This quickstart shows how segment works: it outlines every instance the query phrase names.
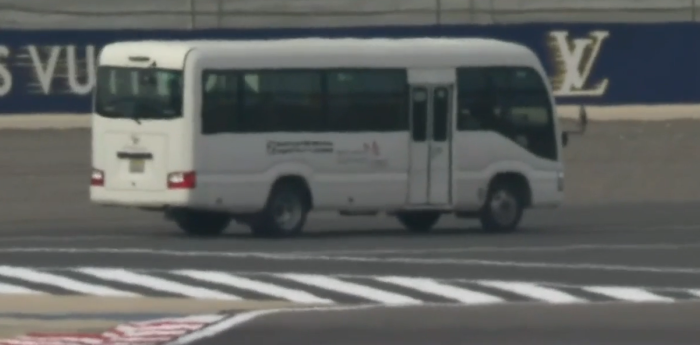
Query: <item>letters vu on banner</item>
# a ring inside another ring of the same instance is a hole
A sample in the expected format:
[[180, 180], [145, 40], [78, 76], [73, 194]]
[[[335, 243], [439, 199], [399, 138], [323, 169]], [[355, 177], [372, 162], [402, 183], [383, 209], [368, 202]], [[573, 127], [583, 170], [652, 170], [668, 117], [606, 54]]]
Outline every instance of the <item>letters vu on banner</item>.
[[[94, 45], [80, 46], [72, 45], [62, 46], [58, 45], [48, 46], [27, 45], [18, 48], [15, 52], [6, 46], [0, 46], [0, 55], [5, 61], [0, 67], [0, 97], [5, 96], [13, 90], [15, 75], [22, 74], [26, 76], [24, 88], [26, 93], [47, 95], [53, 93], [67, 93], [79, 95], [89, 95], [95, 82], [95, 68], [96, 50]], [[13, 61], [10, 65], [6, 62], [11, 56]]]

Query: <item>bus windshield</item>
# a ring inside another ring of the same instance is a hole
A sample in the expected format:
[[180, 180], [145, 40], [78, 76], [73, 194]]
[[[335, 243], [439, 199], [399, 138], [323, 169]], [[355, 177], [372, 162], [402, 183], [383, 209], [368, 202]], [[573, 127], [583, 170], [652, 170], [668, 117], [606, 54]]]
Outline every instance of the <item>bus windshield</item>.
[[98, 115], [110, 118], [129, 118], [138, 121], [152, 119], [172, 119], [182, 117], [182, 96], [183, 92], [182, 71], [151, 68], [134, 68], [103, 66], [99, 66], [95, 99], [95, 111]]

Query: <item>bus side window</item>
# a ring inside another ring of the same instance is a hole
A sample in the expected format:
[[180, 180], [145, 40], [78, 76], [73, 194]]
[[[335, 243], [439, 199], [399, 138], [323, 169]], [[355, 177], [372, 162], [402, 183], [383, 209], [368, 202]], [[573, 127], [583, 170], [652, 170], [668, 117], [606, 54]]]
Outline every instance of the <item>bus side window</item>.
[[320, 71], [310, 70], [277, 70], [274, 69], [245, 73], [246, 86], [244, 93], [244, 115], [251, 131], [256, 132], [315, 132], [323, 129], [323, 104], [321, 100], [322, 88], [322, 75]]
[[542, 126], [546, 125], [554, 119], [550, 116], [551, 108], [550, 103], [545, 85], [538, 74], [533, 69], [518, 68], [520, 69], [513, 69], [512, 83], [510, 88], [514, 94], [511, 97], [511, 109], [512, 121], [522, 126]]
[[533, 68], [511, 68], [511, 82], [507, 91], [508, 111], [510, 116], [508, 120], [511, 126], [517, 130], [519, 144], [524, 146], [535, 155], [550, 159], [557, 159], [557, 142], [554, 127], [554, 113], [549, 95], [543, 78]]
[[458, 73], [458, 117], [458, 131], [493, 131], [514, 142], [536, 155], [548, 159], [556, 159], [557, 152], [553, 121], [553, 112], [548, 92], [543, 79], [537, 71], [529, 67], [485, 67], [481, 68], [459, 68]]
[[331, 71], [326, 73], [328, 116], [329, 131], [346, 132], [379, 132], [405, 130], [408, 126], [407, 76], [405, 70], [397, 69], [388, 70], [384, 69], [371, 70], [360, 69]]
[[202, 107], [201, 111], [202, 121], [202, 134], [210, 134], [234, 132], [236, 129], [239, 115], [238, 76], [235, 72], [221, 71], [205, 71], [202, 76]]
[[457, 127], [459, 131], [484, 130], [493, 129], [492, 123], [494, 110], [496, 106], [494, 98], [488, 82], [488, 76], [486, 68], [460, 68], [458, 71], [458, 95]]

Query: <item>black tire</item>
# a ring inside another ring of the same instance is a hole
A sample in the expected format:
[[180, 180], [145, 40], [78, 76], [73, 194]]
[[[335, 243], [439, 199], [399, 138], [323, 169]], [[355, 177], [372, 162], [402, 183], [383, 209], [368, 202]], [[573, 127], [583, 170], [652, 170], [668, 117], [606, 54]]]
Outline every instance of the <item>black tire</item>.
[[408, 230], [412, 232], [417, 232], [421, 233], [428, 232], [432, 229], [439, 220], [441, 216], [441, 213], [433, 211], [414, 211], [412, 212], [404, 212], [397, 214], [397, 218], [402, 225]]
[[[250, 222], [250, 226], [252, 234], [257, 237], [290, 237], [295, 236], [301, 233], [305, 224], [309, 210], [309, 204], [305, 188], [294, 183], [282, 183], [272, 188], [264, 209]], [[284, 208], [285, 215], [292, 218], [287, 223], [282, 219], [283, 215], [278, 214], [280, 207]]]
[[210, 237], [217, 236], [223, 233], [229, 225], [231, 220], [230, 216], [225, 214], [202, 211], [194, 211], [188, 210], [186, 211], [179, 211], [173, 214], [173, 219], [181, 230], [182, 230], [189, 235], [199, 237]]
[[490, 187], [486, 201], [480, 213], [480, 222], [484, 231], [492, 233], [504, 233], [513, 232], [517, 230], [523, 214], [524, 208], [524, 196], [519, 194], [513, 183], [497, 182]]

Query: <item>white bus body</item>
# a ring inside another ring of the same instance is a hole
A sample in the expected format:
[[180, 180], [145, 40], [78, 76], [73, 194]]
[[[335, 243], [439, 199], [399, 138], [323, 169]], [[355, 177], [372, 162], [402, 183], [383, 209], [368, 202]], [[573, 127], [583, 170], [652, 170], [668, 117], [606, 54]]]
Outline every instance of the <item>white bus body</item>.
[[463, 217], [479, 217], [487, 231], [509, 231], [517, 228], [523, 208], [559, 206], [563, 197], [562, 140], [549, 81], [536, 55], [526, 47], [513, 43], [482, 39], [313, 39], [254, 41], [147, 41], [114, 43], [104, 47], [100, 55], [93, 116], [91, 200], [96, 204], [162, 210], [189, 234], [214, 235], [223, 231], [231, 219], [248, 224], [256, 235], [291, 235], [301, 232], [308, 211], [338, 211], [345, 215], [386, 213], [397, 216], [406, 227], [415, 231], [429, 230], [444, 212]]

